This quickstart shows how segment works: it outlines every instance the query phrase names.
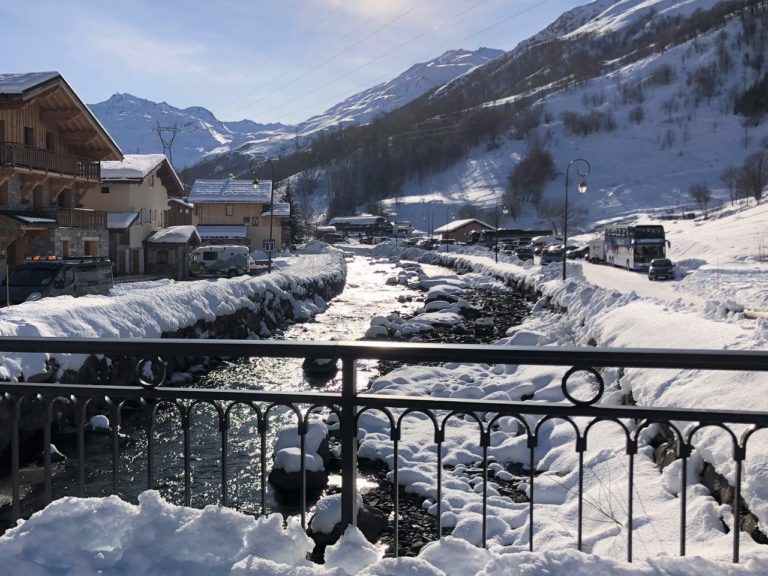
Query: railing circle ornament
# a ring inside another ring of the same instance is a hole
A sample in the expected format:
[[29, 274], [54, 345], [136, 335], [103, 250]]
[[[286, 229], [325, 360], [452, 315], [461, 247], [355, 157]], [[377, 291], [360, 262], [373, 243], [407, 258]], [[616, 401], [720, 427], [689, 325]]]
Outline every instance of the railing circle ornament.
[[[579, 406], [589, 406], [597, 402], [602, 397], [605, 388], [603, 378], [594, 368], [588, 367], [578, 367], [574, 366], [567, 371], [563, 376], [561, 386], [564, 395], [572, 404]], [[572, 395], [568, 389], [568, 379], [577, 372], [586, 372], [595, 378], [597, 386], [595, 394], [590, 398], [585, 400], [581, 400]]]
[[[146, 389], [154, 389], [161, 385], [165, 381], [167, 373], [167, 366], [163, 359], [159, 357], [153, 358], [143, 358], [138, 361], [135, 370], [137, 379], [140, 385]], [[152, 377], [146, 380], [145, 376]]]

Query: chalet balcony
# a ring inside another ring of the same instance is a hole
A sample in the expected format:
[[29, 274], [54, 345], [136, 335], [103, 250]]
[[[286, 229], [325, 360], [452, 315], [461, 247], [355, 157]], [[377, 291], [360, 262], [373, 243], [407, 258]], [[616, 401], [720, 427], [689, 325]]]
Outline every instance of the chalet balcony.
[[17, 143], [3, 142], [0, 146], [0, 167], [8, 167], [48, 173], [63, 176], [70, 176], [83, 180], [98, 182], [100, 178], [100, 162], [96, 160], [68, 155], [60, 154], [44, 149], [21, 145]]
[[58, 211], [57, 220], [59, 227], [94, 229], [105, 229], [107, 226], [107, 213], [102, 211], [97, 211], [73, 208], [73, 209], [60, 209]]
[[105, 229], [107, 226], [107, 212], [75, 208], [48, 208], [40, 210], [35, 210], [29, 214], [34, 215], [53, 220], [57, 222], [58, 227], [63, 228], [94, 229]]

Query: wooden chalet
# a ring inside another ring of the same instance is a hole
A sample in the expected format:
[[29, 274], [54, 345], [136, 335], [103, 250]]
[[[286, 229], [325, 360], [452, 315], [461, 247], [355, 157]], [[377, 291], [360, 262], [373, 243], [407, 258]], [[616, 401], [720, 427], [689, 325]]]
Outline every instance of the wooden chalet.
[[81, 204], [86, 191], [100, 187], [100, 160], [122, 160], [123, 154], [115, 142], [59, 73], [55, 72], [0, 74], [0, 274], [3, 278], [6, 272], [29, 255], [84, 256], [104, 256], [108, 255], [107, 212], [88, 210]]

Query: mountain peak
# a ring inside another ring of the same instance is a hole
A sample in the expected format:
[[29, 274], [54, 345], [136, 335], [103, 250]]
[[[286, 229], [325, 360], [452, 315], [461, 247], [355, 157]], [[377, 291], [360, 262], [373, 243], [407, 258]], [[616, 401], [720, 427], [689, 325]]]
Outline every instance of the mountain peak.
[[395, 78], [352, 96], [321, 114], [313, 117], [298, 126], [302, 134], [308, 134], [334, 126], [349, 124], [364, 124], [383, 114], [405, 105], [433, 89], [442, 86], [504, 54], [503, 50], [482, 47], [474, 51], [459, 49], [450, 50], [431, 60], [415, 64]]

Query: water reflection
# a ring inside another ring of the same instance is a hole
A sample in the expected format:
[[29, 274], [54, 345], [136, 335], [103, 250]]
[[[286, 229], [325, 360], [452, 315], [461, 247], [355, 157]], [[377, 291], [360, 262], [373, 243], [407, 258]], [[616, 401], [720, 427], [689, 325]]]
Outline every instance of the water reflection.
[[[274, 339], [315, 341], [330, 340], [357, 340], [365, 333], [373, 316], [397, 311], [404, 315], [411, 314], [420, 302], [399, 302], [397, 297], [408, 291], [404, 286], [385, 284], [385, 280], [394, 270], [394, 264], [357, 256], [348, 262], [347, 284], [343, 293], [332, 301], [327, 310], [308, 323], [292, 325], [273, 335]], [[266, 475], [270, 469], [275, 435], [282, 427], [297, 425], [295, 413], [286, 407], [258, 407], [268, 413], [266, 434], [262, 436], [254, 409], [246, 406], [234, 406], [229, 413], [227, 480], [229, 505], [248, 513], [261, 513], [262, 450], [266, 455]], [[305, 373], [302, 358], [242, 358], [225, 362], [209, 373], [196, 377], [189, 375], [193, 386], [223, 389], [247, 389], [271, 391], [341, 390], [341, 372], [322, 380]], [[221, 503], [222, 485], [222, 437], [219, 416], [214, 407], [203, 404], [195, 407], [191, 414], [190, 448], [191, 504], [196, 507]], [[155, 486], [167, 500], [178, 504], [184, 503], [184, 439], [181, 414], [178, 406], [163, 402], [155, 407], [157, 416], [152, 434], [155, 466], [154, 474]], [[123, 498], [134, 503], [142, 491], [148, 488], [147, 458], [149, 421], [146, 411], [128, 410], [123, 417], [122, 430], [128, 435], [120, 449], [118, 494]], [[112, 460], [108, 438], [105, 446], [89, 441], [86, 460], [87, 496], [102, 496], [111, 492]], [[54, 498], [76, 493], [77, 466], [70, 462], [60, 466], [54, 484]], [[298, 512], [295, 503], [277, 499], [271, 486], [266, 482], [265, 500], [268, 511]], [[361, 389], [376, 375], [376, 361], [358, 362], [358, 382]]]

